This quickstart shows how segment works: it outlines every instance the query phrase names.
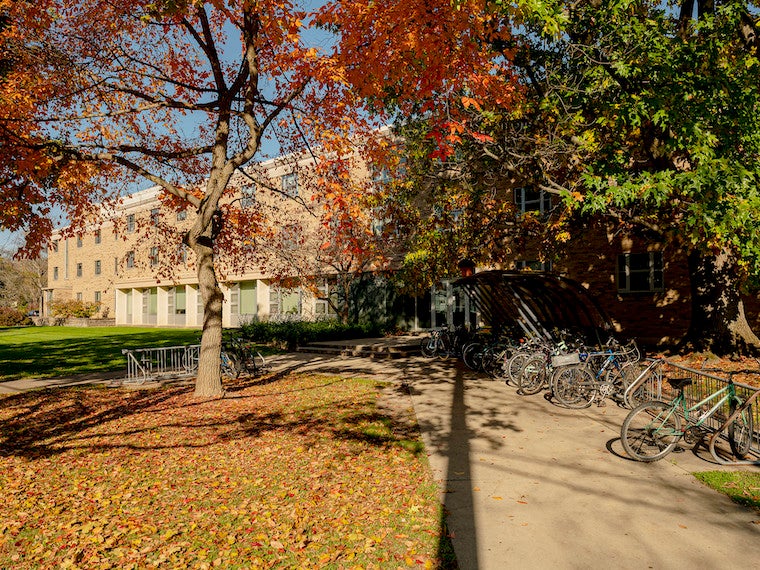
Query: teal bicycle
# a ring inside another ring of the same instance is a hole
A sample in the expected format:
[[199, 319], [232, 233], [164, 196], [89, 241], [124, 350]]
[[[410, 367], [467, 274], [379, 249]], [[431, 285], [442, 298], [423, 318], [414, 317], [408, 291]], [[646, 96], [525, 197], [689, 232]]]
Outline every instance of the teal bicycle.
[[675, 449], [683, 437], [688, 442], [700, 441], [704, 433], [704, 424], [711, 418], [728, 407], [728, 415], [719, 428], [720, 433], [727, 427], [729, 444], [735, 457], [742, 460], [749, 454], [753, 441], [754, 419], [752, 405], [738, 397], [734, 382], [730, 379], [725, 386], [692, 406], [688, 405], [684, 392], [685, 387], [692, 384], [692, 379], [669, 379], [668, 381], [678, 393], [670, 403], [657, 400], [642, 403], [631, 411], [623, 422], [621, 430], [621, 443], [627, 454], [633, 459], [644, 462], [652, 462], [662, 459]]

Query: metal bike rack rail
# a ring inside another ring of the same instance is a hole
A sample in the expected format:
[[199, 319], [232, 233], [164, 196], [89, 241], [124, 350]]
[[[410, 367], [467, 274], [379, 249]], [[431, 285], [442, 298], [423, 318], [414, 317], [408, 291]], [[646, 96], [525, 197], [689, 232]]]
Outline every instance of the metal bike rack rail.
[[[703, 426], [713, 433], [707, 443], [709, 451], [717, 463], [724, 465], [760, 465], [760, 414], [757, 399], [760, 394], [760, 388], [739, 382], [734, 382], [737, 395], [744, 401], [744, 405], [731, 414], [727, 401], [720, 410], [706, 420]], [[692, 406], [711, 394], [726, 386], [730, 380], [716, 374], [724, 371], [713, 369], [696, 370], [673, 362], [665, 359], [663, 375], [670, 379], [689, 379], [693, 382], [684, 388], [684, 393], [687, 405]], [[752, 404], [753, 432], [751, 442], [750, 451], [756, 459], [752, 460], [728, 460], [720, 455], [716, 447], [717, 442], [725, 437], [728, 426], [740, 413]], [[664, 398], [675, 396], [669, 384], [663, 383]], [[729, 373], [730, 377], [737, 374], [754, 374], [760, 376], [760, 370], [756, 371], [743, 370]]]
[[200, 352], [200, 345], [192, 345], [137, 349], [122, 349], [122, 353], [127, 357], [127, 370], [124, 383], [131, 384], [141, 384], [160, 377], [179, 377], [192, 375], [197, 369], [197, 365]]

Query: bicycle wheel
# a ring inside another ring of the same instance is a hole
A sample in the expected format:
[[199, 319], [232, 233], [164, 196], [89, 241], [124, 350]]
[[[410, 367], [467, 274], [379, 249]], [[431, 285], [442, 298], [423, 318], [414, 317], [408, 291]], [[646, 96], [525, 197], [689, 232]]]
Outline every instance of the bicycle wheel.
[[443, 360], [447, 360], [451, 356], [450, 343], [449, 339], [442, 336], [437, 339], [436, 346], [436, 355], [439, 359]]
[[507, 372], [507, 382], [510, 382], [518, 386], [523, 367], [525, 362], [530, 356], [527, 352], [518, 352], [510, 358], [506, 366]]
[[187, 348], [186, 348], [182, 358], [182, 365], [185, 369], [188, 374], [194, 372], [198, 369], [199, 353], [199, 348], [192, 346]]
[[644, 462], [652, 462], [661, 459], [667, 455], [675, 448], [683, 434], [681, 427], [681, 419], [674, 406], [658, 401], [650, 401], [642, 404], [632, 410], [624, 420], [621, 430], [621, 443], [627, 454], [633, 459]]
[[436, 354], [436, 350], [437, 342], [434, 337], [430, 336], [422, 339], [420, 348], [423, 356], [427, 358], [434, 358]]
[[547, 374], [546, 357], [542, 354], [537, 354], [528, 358], [525, 362], [518, 381], [518, 392], [524, 395], [532, 395], [537, 393], [546, 386], [547, 380]]
[[552, 377], [552, 391], [559, 403], [568, 408], [577, 409], [585, 408], [590, 406], [595, 398], [597, 386], [594, 375], [584, 366], [572, 366], [559, 369]]
[[[753, 432], [753, 410], [751, 405], [745, 409], [729, 424], [728, 431], [729, 444], [735, 457], [739, 459], [745, 459], [749, 453], [752, 444]], [[732, 400], [730, 406], [730, 415], [732, 415], [740, 405], [737, 400]]]
[[221, 355], [221, 371], [223, 376], [229, 377], [233, 379], [237, 379], [240, 374], [240, 368], [237, 363], [233, 354], [228, 352], [222, 351]]
[[483, 347], [481, 343], [473, 342], [466, 345], [465, 346], [462, 351], [462, 359], [467, 367], [473, 370], [479, 370], [482, 357]]

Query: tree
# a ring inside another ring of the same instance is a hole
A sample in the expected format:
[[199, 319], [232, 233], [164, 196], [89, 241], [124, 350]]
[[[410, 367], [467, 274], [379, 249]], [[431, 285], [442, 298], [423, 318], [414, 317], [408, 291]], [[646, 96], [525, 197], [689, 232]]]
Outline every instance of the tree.
[[336, 57], [345, 68], [348, 82], [375, 108], [384, 109], [396, 117], [395, 131], [405, 142], [405, 179], [387, 192], [382, 214], [408, 246], [400, 279], [409, 293], [418, 293], [452, 270], [463, 257], [492, 261], [500, 259], [504, 248], [495, 243], [512, 207], [504, 202], [503, 175], [484, 161], [474, 171], [461, 167], [458, 161], [468, 140], [483, 142], [488, 137], [478, 130], [473, 132], [470, 116], [484, 110], [479, 102], [489, 101], [496, 106], [507, 107], [522, 99], [510, 55], [497, 46], [513, 38], [509, 20], [483, 0], [467, 0], [456, 4], [446, 0], [393, 0], [381, 3], [360, 0], [328, 4], [320, 13], [319, 23], [340, 33]]
[[[757, 112], [760, 107], [757, 9], [745, 1], [650, 3], [623, 1], [602, 4], [593, 2], [574, 4], [561, 36], [545, 37], [546, 49], [529, 64], [543, 73], [542, 106], [544, 121], [552, 118], [565, 142], [563, 157], [544, 169], [544, 184], [567, 196], [569, 207], [581, 213], [615, 218], [622, 225], [642, 228], [662, 241], [679, 244], [688, 250], [692, 295], [692, 320], [687, 339], [692, 347], [722, 354], [760, 347], [760, 342], [746, 323], [739, 292], [741, 285], [760, 272], [760, 246], [759, 233], [760, 125]], [[566, 165], [573, 160], [580, 165], [570, 177]]]
[[40, 309], [40, 304], [43, 289], [46, 284], [46, 274], [47, 268], [44, 258], [15, 260], [10, 252], [0, 251], [0, 306], [13, 307], [26, 311]]
[[[720, 2], [645, 2], [633, 0], [564, 2], [549, 0], [470, 2], [455, 2], [436, 23], [457, 20], [463, 11], [472, 22], [467, 33], [451, 25], [436, 28], [444, 38], [421, 52], [414, 68], [417, 83], [438, 85], [447, 96], [415, 109], [436, 143], [428, 170], [440, 179], [442, 158], [459, 177], [495, 164], [507, 175], [505, 181], [529, 185], [564, 197], [567, 210], [557, 212], [547, 227], [554, 242], [571, 238], [575, 214], [607, 218], [630, 230], [638, 228], [661, 240], [686, 246], [690, 253], [693, 316], [689, 337], [694, 347], [724, 353], [759, 345], [743, 314], [738, 288], [760, 272], [760, 233], [758, 229], [759, 121], [757, 5], [736, 0]], [[441, 44], [447, 42], [501, 63], [503, 75], [517, 83], [508, 102], [472, 90], [459, 69], [447, 68]], [[414, 97], [394, 89], [404, 80], [390, 74], [378, 79], [355, 76], [351, 79], [390, 84], [392, 89], [369, 91], [392, 108], [408, 108]], [[412, 19], [417, 36], [424, 36], [425, 26]], [[473, 44], [460, 41], [461, 34], [481, 38]], [[447, 234], [429, 235], [446, 244]], [[461, 186], [471, 196], [475, 186]]]
[[[222, 248], [252, 249], [254, 240], [237, 236], [237, 230], [254, 233], [256, 229], [239, 225], [250, 218], [233, 205], [231, 180], [258, 155], [267, 139], [277, 146], [275, 153], [297, 157], [306, 151], [316, 158], [348, 156], [374, 125], [354, 112], [360, 106], [328, 58], [303, 42], [310, 16], [291, 0], [243, 0], [230, 2], [177, 0], [116, 2], [97, 0], [75, 3], [52, 0], [30, 3], [1, 0], [0, 5], [13, 24], [3, 32], [3, 43], [24, 46], [4, 88], [5, 97], [32, 100], [33, 111], [18, 114], [15, 107], [3, 117], [5, 122], [26, 125], [57, 150], [61, 163], [108, 165], [110, 177], [121, 180], [141, 177], [161, 187], [176, 207], [196, 209], [194, 223], [183, 239], [194, 253], [200, 289], [205, 307], [201, 355], [195, 394], [203, 398], [223, 395], [220, 376], [221, 316], [223, 296], [217, 281], [216, 262]], [[77, 220], [95, 200], [71, 187], [66, 193]], [[97, 186], [103, 200], [118, 193]]]

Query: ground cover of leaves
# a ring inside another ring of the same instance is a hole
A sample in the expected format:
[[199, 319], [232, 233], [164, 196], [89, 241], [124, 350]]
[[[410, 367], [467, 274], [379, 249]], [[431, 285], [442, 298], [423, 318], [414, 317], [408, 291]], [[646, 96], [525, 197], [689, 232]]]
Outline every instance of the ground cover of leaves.
[[289, 375], [274, 381], [241, 381], [221, 400], [197, 401], [188, 387], [133, 390], [106, 388], [63, 388], [25, 393], [0, 399], [0, 568], [360, 568], [446, 567], [439, 555], [442, 538], [441, 510], [415, 425], [404, 413], [391, 414], [377, 406], [383, 392], [393, 389], [373, 381], [325, 375]]

